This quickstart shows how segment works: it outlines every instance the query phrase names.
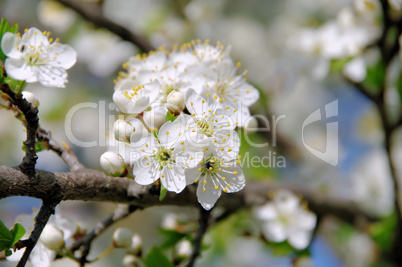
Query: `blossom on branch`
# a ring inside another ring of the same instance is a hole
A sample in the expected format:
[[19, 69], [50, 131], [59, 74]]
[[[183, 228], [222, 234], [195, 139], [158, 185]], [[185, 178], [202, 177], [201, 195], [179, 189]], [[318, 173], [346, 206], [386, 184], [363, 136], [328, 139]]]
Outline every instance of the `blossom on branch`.
[[49, 39], [50, 32], [42, 32], [36, 28], [32, 27], [21, 36], [7, 31], [2, 37], [1, 46], [2, 50], [7, 57], [4, 64], [7, 74], [13, 79], [25, 81], [28, 83], [38, 82], [45, 86], [52, 87], [64, 87], [67, 80], [67, 74], [66, 70], [70, 68], [75, 64], [77, 55], [74, 49], [67, 45], [59, 43], [58, 39], [54, 40], [51, 38]]

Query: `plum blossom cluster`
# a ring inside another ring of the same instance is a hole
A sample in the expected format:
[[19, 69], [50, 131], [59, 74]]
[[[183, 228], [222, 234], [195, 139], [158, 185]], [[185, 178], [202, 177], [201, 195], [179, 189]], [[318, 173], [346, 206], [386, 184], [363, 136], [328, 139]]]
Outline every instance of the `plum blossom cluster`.
[[134, 176], [137, 184], [148, 185], [158, 181], [169, 191], [179, 193], [189, 184], [198, 183], [197, 196], [200, 203], [205, 209], [211, 209], [223, 192], [233, 193], [243, 189], [246, 180], [240, 167], [240, 142], [235, 128], [242, 126], [251, 118], [249, 108], [259, 97], [259, 91], [247, 82], [245, 76], [247, 71], [236, 75], [240, 63], [235, 64], [229, 56], [229, 51], [218, 42], [215, 47], [208, 42], [194, 41], [175, 48], [171, 51], [162, 48], [147, 55], [134, 57], [124, 64], [125, 72], [121, 72], [115, 82], [113, 99], [118, 111], [125, 117], [116, 121], [114, 125], [114, 135], [117, 140], [128, 145], [127, 149], [118, 156], [109, 151], [102, 156], [101, 163], [106, 172], [114, 176], [125, 176], [125, 171]]
[[25, 30], [21, 37], [20, 33], [15, 34], [7, 31], [2, 37], [1, 42], [1, 48], [3, 52], [7, 57], [4, 62], [4, 66], [7, 73], [11, 78], [29, 83], [38, 82], [47, 87], [64, 87], [67, 80], [67, 74], [66, 70], [72, 67], [76, 61], [77, 55], [74, 49], [67, 45], [60, 43], [58, 39], [49, 38], [50, 32], [45, 31], [43, 32], [33, 27]]
[[310, 242], [312, 232], [315, 227], [317, 218], [315, 214], [307, 210], [305, 205], [301, 203], [300, 199], [291, 192], [286, 190], [280, 190], [275, 193], [273, 197], [273, 201], [269, 202], [262, 206], [254, 208], [254, 215], [261, 223], [262, 231], [263, 235], [269, 240], [275, 242], [282, 242], [286, 240], [288, 241], [290, 245], [299, 250], [306, 248]]

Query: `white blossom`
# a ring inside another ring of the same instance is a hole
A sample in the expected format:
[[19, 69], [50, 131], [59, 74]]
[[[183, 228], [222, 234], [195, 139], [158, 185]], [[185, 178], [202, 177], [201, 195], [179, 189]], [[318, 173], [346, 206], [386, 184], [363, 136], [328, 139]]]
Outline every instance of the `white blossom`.
[[124, 161], [122, 157], [119, 155], [111, 151], [107, 151], [101, 155], [100, 162], [101, 166], [107, 174], [116, 177], [121, 176], [125, 171], [126, 166]]
[[18, 80], [23, 80], [29, 83], [38, 82], [45, 86], [54, 87], [64, 87], [67, 80], [67, 74], [66, 70], [72, 67], [76, 61], [76, 52], [70, 46], [59, 43], [57, 39], [53, 42], [52, 38], [49, 40], [47, 32], [42, 32], [35, 28], [30, 28], [21, 36], [7, 31], [3, 36], [1, 43], [2, 50], [7, 57], [4, 64], [7, 74], [12, 78]]
[[64, 236], [63, 232], [59, 229], [52, 223], [48, 223], [43, 230], [40, 239], [40, 240], [44, 246], [45, 245], [48, 249], [56, 251], [64, 246]]
[[197, 192], [197, 197], [199, 202], [206, 210], [210, 210], [215, 204], [218, 199], [221, 195], [222, 191], [226, 193], [233, 193], [241, 190], [245, 185], [245, 178], [240, 166], [240, 156], [232, 156], [217, 149], [214, 145], [211, 144], [204, 148], [201, 160], [197, 157], [192, 160], [198, 162], [194, 167], [185, 169], [187, 184], [198, 183]]
[[262, 230], [265, 237], [269, 240], [275, 242], [282, 242], [286, 240], [296, 249], [303, 249], [307, 247], [310, 241], [311, 234], [316, 224], [316, 215], [308, 211], [301, 206], [299, 198], [289, 191], [285, 190], [280, 190], [274, 196], [273, 201], [266, 204], [260, 207], [256, 207], [254, 210], [255, 217], [262, 221]]
[[130, 248], [132, 242], [132, 238], [133, 234], [129, 229], [125, 228], [118, 228], [114, 231], [113, 236], [114, 245], [119, 248]]

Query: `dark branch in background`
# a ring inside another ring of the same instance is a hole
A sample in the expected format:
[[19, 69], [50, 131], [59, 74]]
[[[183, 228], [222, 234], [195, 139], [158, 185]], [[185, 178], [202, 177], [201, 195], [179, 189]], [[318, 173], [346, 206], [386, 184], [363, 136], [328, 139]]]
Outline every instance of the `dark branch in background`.
[[55, 208], [59, 202], [58, 200], [52, 200], [48, 201], [44, 201], [39, 211], [37, 216], [35, 218], [35, 226], [29, 238], [29, 239], [23, 241], [23, 243], [26, 248], [23, 255], [18, 263], [17, 267], [24, 267], [27, 261], [41, 234], [51, 215], [55, 213]]
[[39, 126], [38, 109], [33, 107], [26, 99], [22, 98], [22, 95], [18, 95], [12, 91], [8, 84], [0, 84], [0, 90], [8, 95], [11, 103], [15, 106], [21, 111], [25, 118], [27, 133], [27, 138], [24, 143], [26, 151], [26, 153], [19, 167], [22, 172], [28, 175], [31, 179], [35, 179], [35, 167], [38, 156], [37, 157], [35, 149], [36, 141], [36, 133]]
[[109, 227], [115, 223], [125, 218], [131, 214], [139, 208], [131, 205], [126, 207], [118, 207], [112, 215], [107, 218], [103, 221], [98, 223], [94, 230], [89, 233], [75, 242], [69, 249], [72, 252], [74, 252], [81, 248], [82, 254], [79, 260], [82, 267], [87, 263], [90, 262], [87, 258], [91, 247], [92, 241], [102, 233]]
[[[395, 123], [393, 122], [388, 115], [384, 95], [387, 88], [387, 73], [392, 61], [397, 54], [400, 48], [398, 38], [402, 32], [402, 17], [394, 19], [390, 17], [390, 8], [388, 0], [380, 0], [383, 20], [383, 25], [382, 34], [376, 45], [377, 45], [381, 53], [381, 59], [384, 64], [383, 82], [380, 86], [379, 94], [372, 94], [364, 84], [354, 82], [346, 78], [357, 90], [369, 98], [375, 105], [379, 113], [384, 133], [384, 146], [386, 150], [392, 179], [393, 181], [395, 200], [395, 208], [397, 216], [397, 223], [390, 255], [394, 262], [401, 266], [402, 258], [402, 204], [399, 197], [400, 196], [401, 188], [396, 170], [394, 161], [392, 157], [392, 135], [397, 128], [402, 124], [402, 114], [400, 114]], [[390, 35], [390, 31], [395, 29], [397, 31], [395, 39], [393, 43], [389, 45], [388, 40]]]
[[126, 28], [120, 25], [105, 17], [102, 13], [100, 9], [99, 5], [91, 3], [86, 3], [77, 1], [67, 0], [55, 0], [69, 8], [70, 8], [79, 14], [86, 20], [93, 23], [95, 26], [104, 28], [119, 36], [124, 40], [131, 42], [144, 52], [147, 53], [155, 49], [146, 39], [141, 36], [135, 34]]
[[185, 266], [189, 267], [193, 267], [196, 260], [200, 255], [200, 253], [202, 245], [202, 241], [203, 237], [205, 234], [209, 225], [210, 211], [200, 207], [199, 223], [199, 227], [197, 233], [194, 243], [193, 252], [187, 265]]

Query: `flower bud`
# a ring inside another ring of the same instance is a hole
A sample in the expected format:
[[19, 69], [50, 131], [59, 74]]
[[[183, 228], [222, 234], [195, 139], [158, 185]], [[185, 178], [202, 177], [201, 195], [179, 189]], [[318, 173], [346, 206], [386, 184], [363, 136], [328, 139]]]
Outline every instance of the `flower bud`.
[[176, 114], [176, 115], [180, 114], [183, 109], [184, 111], [185, 105], [185, 99], [184, 94], [178, 91], [172, 91], [168, 96], [166, 101], [167, 105], [167, 107], [171, 113]]
[[118, 228], [114, 231], [113, 235], [113, 239], [115, 247], [122, 248], [130, 248], [130, 247], [132, 243], [132, 238], [133, 234], [129, 229], [125, 228]]
[[256, 118], [252, 116], [248, 118], [244, 126], [244, 130], [245, 130], [247, 134], [251, 134], [257, 132], [258, 130], [258, 122]]
[[183, 257], [189, 257], [192, 253], [192, 245], [189, 240], [185, 239], [177, 243], [177, 244], [175, 248], [177, 255]]
[[177, 216], [176, 215], [172, 213], [168, 213], [163, 219], [162, 222], [161, 227], [165, 229], [176, 229], [178, 225], [177, 218]]
[[34, 108], [39, 106], [39, 102], [33, 93], [26, 91], [22, 92], [22, 94], [23, 98], [27, 100]]
[[64, 245], [64, 233], [53, 224], [47, 224], [43, 230], [41, 236], [40, 235], [40, 240], [44, 246], [51, 250], [57, 250], [61, 249]]
[[140, 266], [139, 263], [138, 258], [133, 255], [126, 255], [123, 259], [123, 267], [136, 267]]
[[100, 158], [100, 162], [101, 166], [105, 172], [105, 173], [114, 177], [119, 177], [123, 175], [125, 173], [126, 169], [126, 165], [124, 161], [121, 156], [113, 152], [109, 151], [104, 153], [103, 153]]
[[128, 249], [128, 253], [135, 255], [139, 255], [141, 251], [142, 247], [143, 241], [140, 235], [139, 234], [135, 234], [132, 236], [132, 240], [130, 248]]
[[116, 140], [124, 142], [130, 142], [130, 139], [131, 135], [135, 130], [135, 128], [129, 123], [121, 119], [118, 119], [114, 124], [114, 133]]

